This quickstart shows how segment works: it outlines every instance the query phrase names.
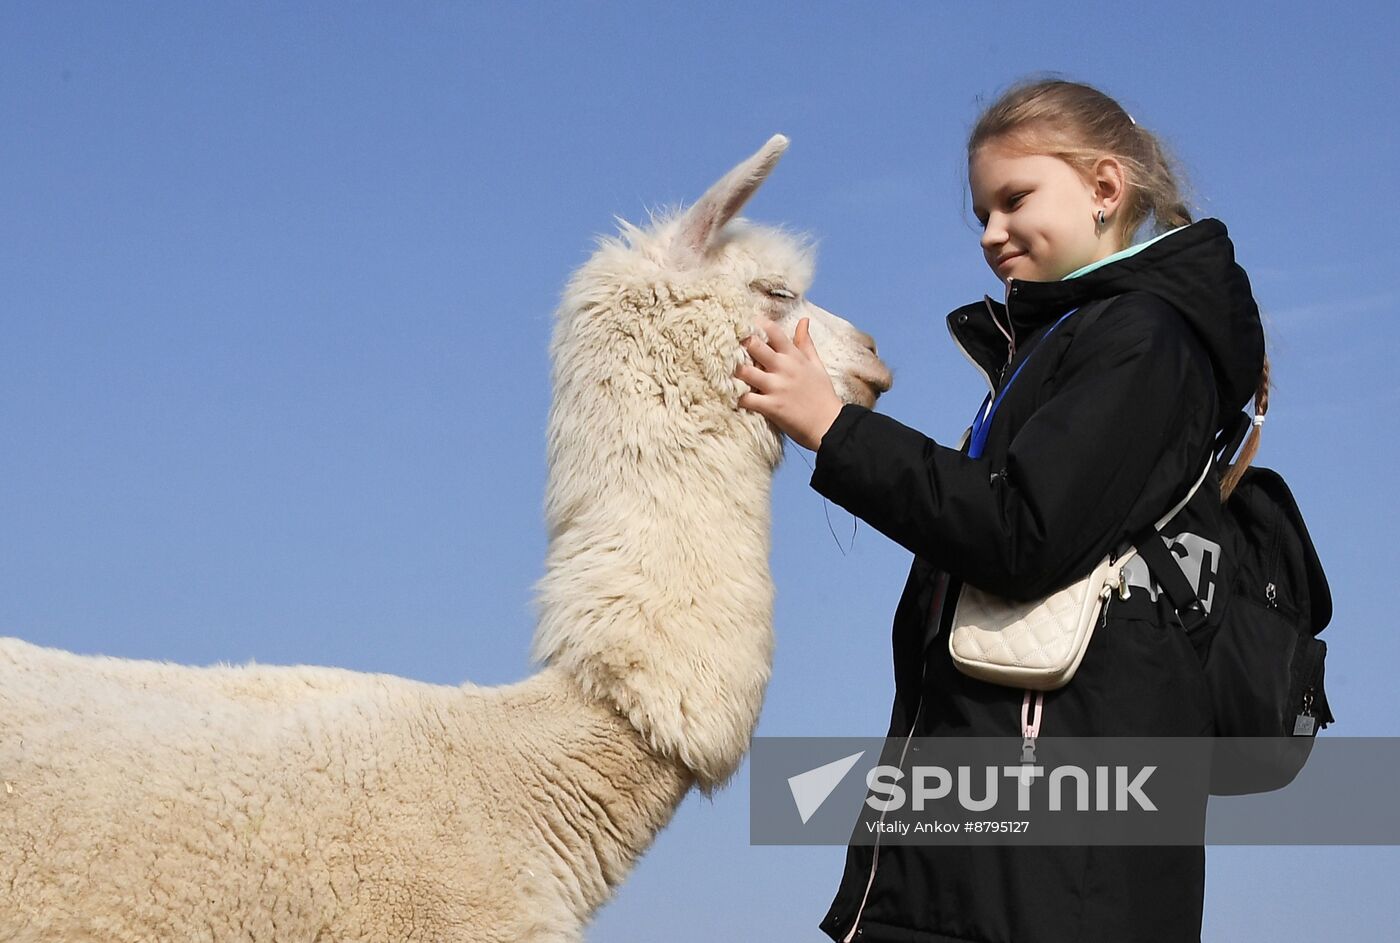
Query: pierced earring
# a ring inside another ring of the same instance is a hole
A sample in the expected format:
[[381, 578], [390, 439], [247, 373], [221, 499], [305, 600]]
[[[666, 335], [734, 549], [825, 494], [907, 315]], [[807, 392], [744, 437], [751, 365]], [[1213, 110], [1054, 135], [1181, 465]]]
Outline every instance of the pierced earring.
[[1102, 226], [1106, 223], [1104, 210], [1100, 209], [1098, 213], [1097, 221], [1100, 226]]

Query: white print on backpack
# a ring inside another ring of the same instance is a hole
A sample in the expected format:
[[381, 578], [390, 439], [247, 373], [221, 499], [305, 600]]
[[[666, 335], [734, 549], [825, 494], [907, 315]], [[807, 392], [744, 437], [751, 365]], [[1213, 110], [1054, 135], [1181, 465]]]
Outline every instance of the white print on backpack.
[[[1207, 612], [1210, 612], [1215, 593], [1221, 548], [1219, 544], [1189, 532], [1184, 532], [1173, 538], [1167, 538], [1169, 549]], [[1123, 577], [1132, 590], [1143, 589], [1155, 603], [1162, 590], [1153, 578], [1147, 564], [1138, 556], [1134, 556], [1123, 569]]]

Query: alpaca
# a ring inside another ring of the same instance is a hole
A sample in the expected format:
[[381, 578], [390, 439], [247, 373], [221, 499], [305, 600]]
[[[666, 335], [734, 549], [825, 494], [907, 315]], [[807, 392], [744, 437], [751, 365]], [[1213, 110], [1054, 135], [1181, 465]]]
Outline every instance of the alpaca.
[[537, 589], [536, 675], [500, 688], [437, 686], [386, 675], [315, 667], [195, 667], [73, 654], [0, 638], [0, 941], [447, 941], [572, 941], [695, 787], [713, 791], [731, 776], [749, 746], [771, 665], [773, 592], [768, 567], [771, 478], [784, 448], [777, 429], [735, 403], [746, 386], [732, 376], [760, 313], [789, 333], [804, 315], [842, 399], [870, 405], [891, 381], [868, 336], [806, 300], [811, 255], [799, 239], [733, 218], [774, 166], [788, 142], [778, 135], [713, 186], [692, 208], [606, 239], [567, 284], [552, 340], [554, 397], [548, 421], [547, 561]]

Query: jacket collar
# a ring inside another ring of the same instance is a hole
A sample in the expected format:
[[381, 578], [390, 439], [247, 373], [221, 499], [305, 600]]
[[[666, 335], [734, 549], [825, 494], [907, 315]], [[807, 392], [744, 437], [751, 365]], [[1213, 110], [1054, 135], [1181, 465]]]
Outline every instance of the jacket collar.
[[1011, 279], [1004, 304], [989, 298], [954, 309], [947, 317], [947, 326], [955, 342], [990, 381], [1027, 336], [1074, 308], [1097, 299], [1142, 290], [1166, 300], [1191, 324], [1211, 355], [1221, 398], [1222, 414], [1242, 408], [1254, 391], [1263, 361], [1263, 334], [1247, 276], [1237, 264], [1225, 225], [1219, 219], [1204, 219], [1168, 233], [1070, 279], [1052, 282]]

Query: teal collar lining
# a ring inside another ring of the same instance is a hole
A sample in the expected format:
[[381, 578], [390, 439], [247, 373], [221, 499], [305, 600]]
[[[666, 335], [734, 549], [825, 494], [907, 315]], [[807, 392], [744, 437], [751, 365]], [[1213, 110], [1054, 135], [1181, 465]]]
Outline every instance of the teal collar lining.
[[1181, 226], [1163, 233], [1149, 240], [1134, 245], [1113, 254], [1107, 257], [1084, 266], [1066, 275], [1062, 280], [1072, 279], [1088, 273], [1109, 264], [1132, 256], [1158, 241], [1187, 227]]

